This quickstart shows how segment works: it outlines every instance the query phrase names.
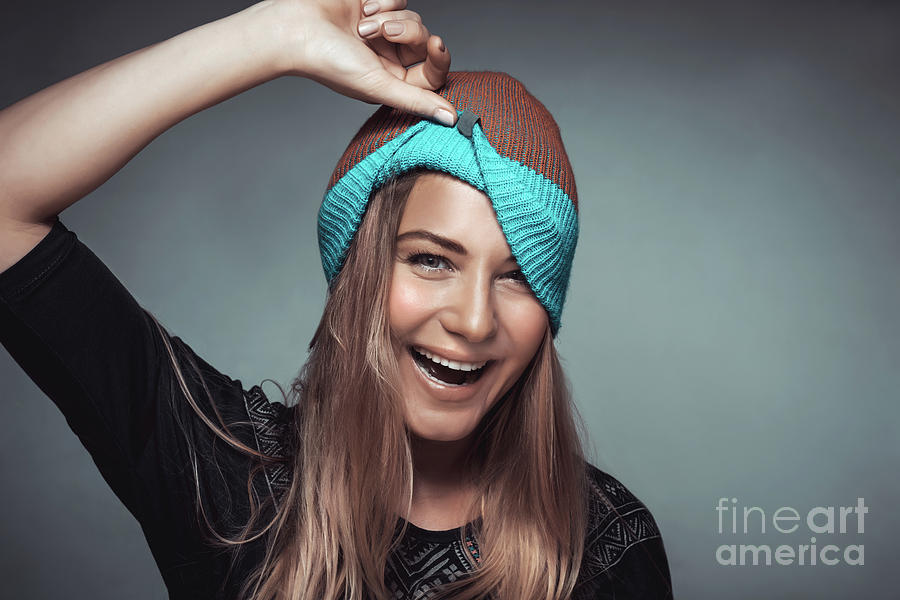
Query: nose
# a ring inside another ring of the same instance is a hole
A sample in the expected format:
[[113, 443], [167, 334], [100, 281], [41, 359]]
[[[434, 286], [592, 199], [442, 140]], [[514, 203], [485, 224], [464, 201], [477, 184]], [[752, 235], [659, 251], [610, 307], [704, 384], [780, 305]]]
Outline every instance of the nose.
[[470, 281], [461, 281], [451, 298], [441, 321], [446, 330], [462, 336], [469, 342], [476, 343], [487, 340], [494, 336], [497, 330], [498, 324], [494, 297], [492, 288], [491, 277], [477, 277]]

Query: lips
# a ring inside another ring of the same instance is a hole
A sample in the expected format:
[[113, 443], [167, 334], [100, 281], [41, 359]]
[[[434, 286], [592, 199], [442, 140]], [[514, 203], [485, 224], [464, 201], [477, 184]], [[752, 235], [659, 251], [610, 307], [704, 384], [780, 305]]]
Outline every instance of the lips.
[[410, 346], [409, 351], [418, 368], [427, 376], [443, 385], [450, 386], [462, 386], [469, 385], [477, 381], [491, 365], [494, 361], [489, 361], [479, 368], [472, 370], [465, 370], [454, 368], [448, 365], [443, 365], [434, 361]]

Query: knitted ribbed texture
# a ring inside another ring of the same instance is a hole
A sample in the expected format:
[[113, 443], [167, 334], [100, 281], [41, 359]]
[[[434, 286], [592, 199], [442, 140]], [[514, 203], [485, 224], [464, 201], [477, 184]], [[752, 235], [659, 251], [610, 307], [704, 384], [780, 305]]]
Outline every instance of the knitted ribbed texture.
[[390, 177], [421, 166], [451, 174], [485, 193], [491, 200], [499, 224], [528, 283], [549, 314], [553, 335], [558, 332], [578, 235], [577, 200], [574, 178], [558, 129], [550, 113], [518, 81], [504, 73], [479, 72], [449, 74], [447, 84], [438, 92], [453, 103], [461, 113], [467, 110], [480, 117], [468, 138], [455, 127], [448, 127], [382, 106], [363, 126], [348, 147], [334, 171], [319, 212], [318, 233], [323, 265], [329, 284], [340, 271], [348, 246], [360, 223], [372, 191]]

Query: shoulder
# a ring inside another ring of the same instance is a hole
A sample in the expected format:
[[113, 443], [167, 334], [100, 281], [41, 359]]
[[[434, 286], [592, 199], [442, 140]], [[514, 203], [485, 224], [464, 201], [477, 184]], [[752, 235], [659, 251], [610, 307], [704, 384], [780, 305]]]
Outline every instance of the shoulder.
[[617, 585], [616, 592], [624, 597], [671, 598], [671, 581], [660, 529], [649, 509], [620, 480], [586, 462], [589, 515], [584, 554], [579, 581], [581, 585], [591, 587]]
[[259, 385], [254, 385], [253, 387], [243, 392], [245, 409], [260, 442], [260, 450], [271, 457], [285, 457], [288, 450], [285, 435], [290, 415], [293, 411], [282, 403], [269, 401], [267, 397]]
[[662, 538], [656, 522], [648, 508], [616, 478], [588, 463], [586, 466], [589, 498], [589, 522], [586, 541], [586, 553], [590, 553], [591, 561], [589, 565], [596, 574], [615, 565], [629, 548], [639, 543]]
[[245, 410], [252, 426], [256, 447], [264, 455], [275, 460], [264, 465], [264, 471], [266, 482], [273, 496], [280, 497], [290, 485], [291, 469], [291, 458], [294, 448], [289, 434], [296, 406], [288, 407], [282, 403], [269, 401], [259, 384], [243, 392]]

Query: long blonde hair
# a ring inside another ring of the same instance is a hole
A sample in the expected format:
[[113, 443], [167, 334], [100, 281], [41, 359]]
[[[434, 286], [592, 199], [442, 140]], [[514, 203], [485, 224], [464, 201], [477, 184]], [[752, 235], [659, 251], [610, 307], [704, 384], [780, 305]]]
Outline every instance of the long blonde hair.
[[[266, 534], [266, 557], [244, 584], [241, 597], [254, 600], [339, 600], [389, 599], [383, 576], [388, 557], [404, 531], [397, 531], [398, 517], [408, 515], [413, 489], [412, 451], [403, 416], [397, 365], [387, 315], [387, 305], [395, 252], [394, 239], [407, 198], [421, 169], [391, 179], [373, 194], [338, 277], [333, 281], [322, 317], [309, 348], [309, 358], [291, 388], [285, 403], [298, 405], [289, 431], [293, 444], [291, 484], [280, 498], [273, 516], [258, 530], [264, 507], [250, 494], [251, 518], [239, 534], [231, 538], [214, 532], [215, 543], [239, 547]], [[466, 460], [476, 491], [472, 512], [479, 517], [472, 526], [481, 554], [475, 572], [441, 590], [449, 597], [465, 600], [490, 596], [498, 600], [562, 600], [570, 597], [580, 570], [587, 526], [587, 485], [582, 439], [584, 434], [548, 327], [541, 345], [519, 381], [488, 411], [477, 429]], [[208, 426], [235, 448], [258, 459], [260, 466], [272, 460], [235, 439], [220, 417], [220, 426], [203, 415], [184, 381], [178, 362], [166, 343], [184, 395]]]

